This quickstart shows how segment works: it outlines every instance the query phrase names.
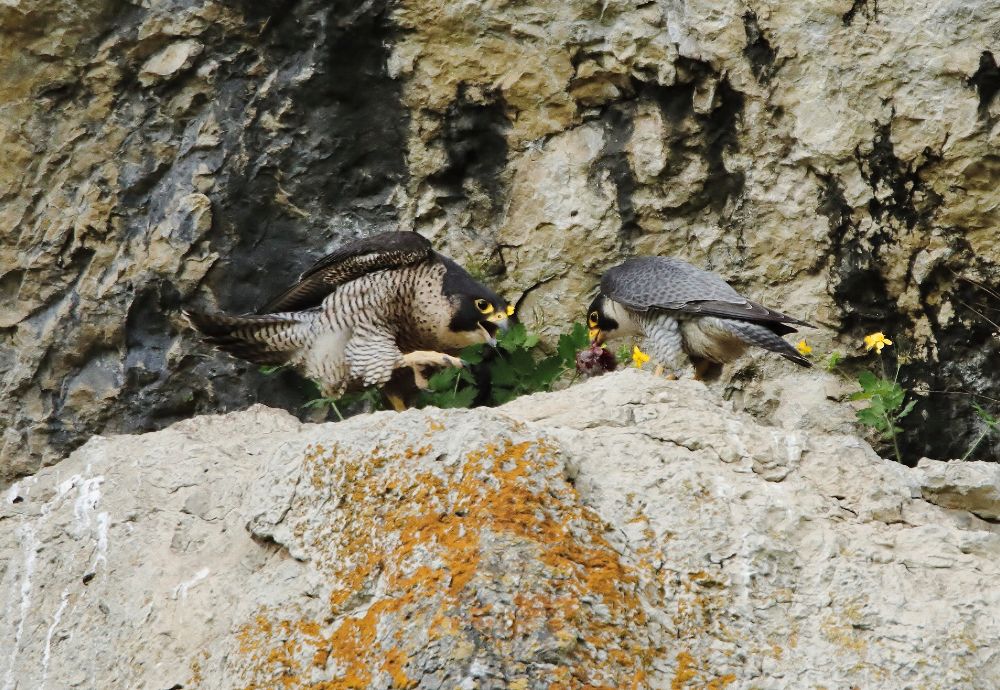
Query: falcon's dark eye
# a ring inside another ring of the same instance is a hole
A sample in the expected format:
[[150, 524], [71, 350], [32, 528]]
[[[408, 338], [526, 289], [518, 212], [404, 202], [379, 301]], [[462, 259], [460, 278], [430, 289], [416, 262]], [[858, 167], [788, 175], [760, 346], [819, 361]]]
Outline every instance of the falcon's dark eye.
[[599, 316], [597, 311], [594, 311], [589, 314], [588, 321], [588, 326], [592, 328], [597, 328]]
[[483, 314], [489, 314], [494, 311], [494, 307], [490, 302], [485, 299], [480, 298], [475, 300], [475, 305], [478, 310]]

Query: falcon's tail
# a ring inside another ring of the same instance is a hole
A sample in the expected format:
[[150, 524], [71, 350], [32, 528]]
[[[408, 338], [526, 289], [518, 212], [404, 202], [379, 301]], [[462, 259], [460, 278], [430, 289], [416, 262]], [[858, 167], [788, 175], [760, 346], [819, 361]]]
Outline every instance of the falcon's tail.
[[220, 313], [212, 314], [190, 311], [183, 311], [192, 326], [204, 335], [206, 342], [240, 358], [262, 365], [278, 365], [287, 363], [295, 352], [303, 345], [308, 334], [308, 324], [294, 314], [273, 314], [254, 316], [232, 316]]
[[797, 351], [795, 347], [785, 340], [777, 333], [768, 326], [751, 322], [727, 319], [724, 324], [745, 343], [772, 351], [797, 364], [804, 367], [812, 367], [813, 365], [809, 360]]

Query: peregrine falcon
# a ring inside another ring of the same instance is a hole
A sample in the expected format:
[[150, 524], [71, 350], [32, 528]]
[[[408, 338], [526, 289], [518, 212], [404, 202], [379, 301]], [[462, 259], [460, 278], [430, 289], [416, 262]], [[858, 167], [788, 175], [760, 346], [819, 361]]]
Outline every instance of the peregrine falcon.
[[652, 256], [632, 258], [608, 270], [602, 277], [599, 294], [588, 308], [588, 326], [592, 344], [602, 344], [607, 337], [640, 335], [645, 337], [645, 349], [656, 363], [680, 376], [693, 373], [694, 378], [703, 378], [710, 372], [718, 373], [722, 364], [737, 358], [751, 345], [773, 351], [802, 366], [809, 367], [811, 363], [780, 336], [797, 331], [789, 324], [812, 326], [807, 323], [745, 299], [716, 274], [699, 269], [677, 258]]
[[[422, 367], [463, 366], [463, 361], [451, 354], [470, 344], [495, 342], [496, 332], [508, 328], [509, 304], [475, 280], [453, 260], [434, 251], [428, 240], [413, 232], [387, 232], [349, 243], [316, 263], [299, 277], [297, 282], [269, 302], [258, 314], [241, 316], [185, 312], [192, 325], [216, 347], [253, 363], [271, 365], [290, 364], [318, 383], [324, 396], [338, 397], [350, 389], [388, 383], [397, 369], [411, 368], [417, 386], [427, 387]], [[400, 400], [389, 398], [398, 409]]]

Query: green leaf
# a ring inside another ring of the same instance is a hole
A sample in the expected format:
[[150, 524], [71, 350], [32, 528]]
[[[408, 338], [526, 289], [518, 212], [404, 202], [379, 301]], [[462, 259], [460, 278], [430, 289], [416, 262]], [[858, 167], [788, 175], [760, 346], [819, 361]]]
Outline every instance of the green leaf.
[[890, 385], [884, 387], [880, 394], [884, 400], [886, 409], [891, 412], [899, 409], [902, 405], [905, 397], [905, 393], [900, 385], [895, 382]]
[[459, 357], [470, 364], [479, 364], [483, 361], [485, 345], [478, 344], [467, 347], [461, 350]]
[[283, 369], [288, 367], [288, 364], [283, 364], [279, 365], [263, 365], [258, 368], [259, 372], [265, 376], [269, 376], [274, 374]]
[[456, 379], [458, 378], [463, 370], [458, 368], [448, 367], [432, 375], [428, 380], [428, 390], [433, 392], [448, 391], [454, 387]]
[[524, 348], [529, 349], [533, 348], [538, 344], [540, 339], [539, 334], [531, 333], [526, 336], [523, 346]]
[[839, 365], [843, 358], [843, 354], [837, 351], [834, 351], [829, 354], [825, 367], [827, 371], [831, 371]]
[[516, 397], [515, 392], [511, 389], [499, 387], [494, 387], [492, 390], [491, 398], [494, 405], [500, 405], [510, 401]]
[[889, 426], [884, 416], [871, 409], [866, 409], [857, 412], [857, 419], [864, 425], [870, 427], [879, 433], [884, 434], [888, 432]]
[[589, 339], [586, 326], [583, 323], [577, 322], [569, 333], [563, 334], [559, 338], [557, 346], [557, 352], [563, 363], [568, 367], [574, 366], [577, 352], [589, 346]]
[[917, 401], [916, 399], [911, 399], [901, 411], [896, 414], [896, 420], [902, 419], [911, 413]]
[[872, 372], [864, 371], [858, 375], [858, 382], [864, 392], [873, 394], [877, 391], [879, 379]]
[[872, 408], [865, 408], [860, 410], [856, 411], [856, 417], [858, 421], [864, 425], [880, 430], [885, 427], [885, 421], [883, 417], [875, 412]]
[[559, 356], [551, 356], [538, 363], [535, 372], [535, 379], [538, 389], [546, 390], [550, 388], [552, 383], [566, 370]]
[[339, 399], [328, 397], [322, 397], [314, 399], [308, 401], [301, 406], [304, 408], [311, 409], [329, 406], [336, 403]]
[[494, 386], [502, 386], [513, 387], [517, 381], [517, 374], [511, 365], [506, 361], [502, 359], [498, 359], [492, 365], [490, 369], [490, 377], [491, 381]]
[[1000, 419], [994, 417], [981, 406], [974, 402], [973, 401], [972, 405], [977, 415], [987, 424], [990, 429], [996, 429], [1000, 424]]
[[504, 349], [510, 351], [517, 349], [523, 346], [527, 338], [527, 334], [526, 327], [521, 323], [515, 323], [506, 333], [502, 333], [498, 340], [498, 344]]
[[510, 364], [519, 375], [527, 377], [533, 373], [535, 368], [535, 360], [530, 350], [519, 349], [509, 353], [508, 360]]
[[885, 415], [887, 411], [886, 405], [881, 395], [877, 394], [871, 397], [869, 407], [872, 410], [877, 414], [881, 416]]
[[475, 388], [471, 387], [461, 388], [457, 391], [448, 391], [432, 396], [431, 404], [437, 407], [445, 409], [454, 408], [468, 408], [472, 403], [475, 398], [477, 392]]

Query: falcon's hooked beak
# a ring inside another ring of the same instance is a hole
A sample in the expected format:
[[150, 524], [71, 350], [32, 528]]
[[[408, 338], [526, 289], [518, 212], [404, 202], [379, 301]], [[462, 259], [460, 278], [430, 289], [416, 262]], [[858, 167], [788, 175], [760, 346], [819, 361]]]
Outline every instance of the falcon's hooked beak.
[[486, 319], [480, 322], [479, 326], [484, 336], [484, 341], [494, 349], [497, 345], [496, 333], [501, 332], [505, 332], [509, 330], [510, 324], [508, 314], [511, 310], [508, 306], [507, 312], [501, 311], [494, 312]]
[[588, 329], [588, 334], [592, 346], [600, 346], [604, 344], [606, 338], [606, 334], [601, 329], [596, 327], [593, 327]]

